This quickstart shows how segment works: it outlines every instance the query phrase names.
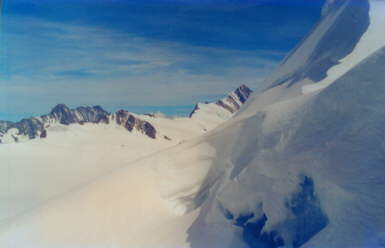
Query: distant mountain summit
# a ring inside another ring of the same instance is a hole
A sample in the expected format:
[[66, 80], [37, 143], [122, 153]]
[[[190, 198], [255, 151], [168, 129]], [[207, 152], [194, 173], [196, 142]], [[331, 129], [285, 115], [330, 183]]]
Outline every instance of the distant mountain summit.
[[[157, 131], [155, 140], [148, 139], [131, 126], [135, 122], [129, 113], [123, 115], [120, 126], [104, 125], [63, 125], [48, 129], [48, 140], [36, 140], [36, 144], [5, 146], [0, 149], [0, 165], [4, 165], [0, 174], [4, 186], [0, 188], [5, 204], [0, 204], [0, 217], [18, 216], [6, 222], [0, 233], [0, 247], [26, 247], [31, 248], [116, 246], [114, 247], [267, 248], [385, 248], [385, 108], [385, 0], [338, 0], [328, 1], [319, 24], [264, 82], [267, 88], [256, 93], [234, 115], [230, 112], [249, 94], [243, 89], [217, 102], [197, 105], [190, 118], [168, 119], [133, 115], [153, 124]], [[215, 128], [215, 132], [182, 142], [201, 133], [206, 127]], [[2, 130], [7, 129], [10, 123], [2, 123]], [[161, 139], [165, 133], [172, 141]], [[89, 175], [95, 169], [100, 172]]]
[[58, 124], [65, 125], [78, 124], [82, 125], [86, 123], [100, 124], [98, 123], [107, 124], [114, 120], [119, 125], [125, 127], [128, 131], [132, 131], [134, 128], [151, 138], [156, 138], [156, 132], [154, 127], [149, 123], [138, 118], [124, 110], [120, 110], [112, 114], [106, 111], [100, 106], [87, 107], [81, 106], [75, 109], [71, 109], [64, 104], [58, 104], [53, 108], [49, 114], [38, 117], [33, 117], [26, 119], [24, 119], [17, 123], [7, 122], [0, 122], [0, 139], [1, 143], [10, 143], [37, 138], [47, 138], [47, 130], [52, 125]]
[[98, 123], [102, 122], [107, 124], [109, 122], [108, 118], [110, 114], [101, 107], [100, 106], [88, 107], [84, 107], [82, 106], [75, 109], [69, 109], [66, 105], [62, 104], [58, 104], [50, 111], [50, 116], [56, 120], [61, 124], [67, 125], [75, 123]]
[[214, 113], [218, 107], [226, 112], [227, 112], [227, 116], [232, 114], [239, 110], [240, 108], [246, 101], [249, 97], [252, 92], [253, 92], [250, 88], [245, 85], [242, 85], [236, 89], [228, 94], [227, 96], [215, 102], [211, 103], [199, 103], [195, 105], [194, 110], [189, 114], [190, 118], [195, 116], [196, 115], [201, 113], [199, 112], [207, 111], [207, 109], [214, 109]]
[[[11, 143], [25, 141], [37, 138], [46, 138], [50, 127], [56, 125], [66, 125], [79, 124], [81, 125], [89, 123], [94, 124], [115, 124], [123, 127], [130, 132], [136, 131], [152, 139], [157, 139], [157, 129], [155, 125], [150, 123], [162, 117], [152, 115], [138, 115], [124, 110], [120, 110], [114, 113], [109, 113], [100, 106], [82, 106], [72, 109], [64, 104], [58, 104], [51, 110], [49, 114], [40, 116], [23, 119], [18, 122], [0, 121], [0, 143]], [[196, 105], [189, 118], [199, 119], [200, 125], [205, 126], [204, 122], [208, 121], [217, 124], [230, 118], [248, 98], [253, 91], [246, 86], [242, 85], [230, 93], [224, 98], [212, 103], [200, 103]], [[163, 138], [170, 141], [170, 137], [164, 135]], [[203, 131], [208, 131], [204, 127]]]

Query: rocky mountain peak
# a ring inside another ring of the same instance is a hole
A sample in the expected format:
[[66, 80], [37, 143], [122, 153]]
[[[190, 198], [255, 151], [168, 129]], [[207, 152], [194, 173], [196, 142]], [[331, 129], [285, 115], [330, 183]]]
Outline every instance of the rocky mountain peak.
[[58, 104], [54, 107], [53, 107], [50, 113], [52, 114], [65, 112], [69, 112], [70, 110], [70, 109], [67, 105], [63, 104]]
[[132, 132], [134, 129], [140, 132], [153, 139], [157, 138], [156, 137], [156, 130], [154, 126], [150, 123], [139, 118], [134, 116], [134, 115], [129, 112], [125, 110], [120, 110], [115, 113], [115, 119], [117, 124], [121, 126], [124, 126], [128, 131]]
[[[120, 110], [112, 114], [108, 112], [98, 105], [94, 106], [82, 106], [72, 109], [64, 104], [57, 104], [50, 112], [49, 114], [36, 117], [27, 118], [15, 123], [4, 121], [0, 121], [0, 144], [4, 139], [5, 134], [9, 137], [6, 142], [12, 141], [16, 142], [20, 142], [20, 136], [24, 140], [38, 138], [36, 137], [44, 138], [49, 135], [49, 126], [56, 123], [64, 125], [92, 123], [98, 123], [109, 124], [110, 121], [115, 121], [117, 125], [122, 126], [130, 132], [137, 131], [142, 133], [148, 137], [154, 139], [157, 137], [157, 130], [151, 123], [125, 110]], [[242, 104], [246, 101], [253, 91], [245, 85], [241, 85], [222, 99], [216, 102], [208, 103], [203, 103], [203, 105], [211, 105], [214, 111], [207, 114], [214, 114], [222, 108], [228, 111], [228, 117], [239, 109]], [[190, 115], [191, 118], [197, 111], [201, 111], [198, 103]], [[7, 132], [13, 128], [12, 134]], [[154, 117], [156, 115], [148, 115]]]
[[70, 108], [68, 107], [64, 104], [58, 104], [51, 110], [50, 115], [51, 117], [55, 119], [60, 123], [66, 125], [68, 125], [76, 122], [75, 118]]
[[226, 110], [232, 114], [239, 110], [240, 108], [246, 101], [249, 97], [253, 91], [247, 86], [243, 84], [231, 92], [225, 97], [213, 103], [202, 103], [196, 104], [193, 110], [190, 114], [189, 116], [190, 118], [195, 114], [200, 111], [200, 107], [199, 106], [200, 104], [205, 105], [215, 104], [220, 107]]
[[82, 123], [90, 122], [91, 123], [98, 123], [102, 122], [107, 124], [109, 122], [109, 118], [108, 118], [110, 114], [106, 111], [100, 106], [96, 106], [92, 107], [87, 106], [85, 107], [82, 106], [77, 108], [73, 111], [77, 120], [77, 122]]
[[253, 91], [250, 88], [243, 84], [235, 90], [234, 89], [234, 93], [238, 98], [239, 100], [242, 104], [246, 102], [246, 101], [249, 97]]

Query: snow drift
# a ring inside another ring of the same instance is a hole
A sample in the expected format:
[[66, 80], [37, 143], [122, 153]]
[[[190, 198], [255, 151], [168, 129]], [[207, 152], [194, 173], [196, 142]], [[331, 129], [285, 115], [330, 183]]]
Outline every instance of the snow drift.
[[80, 247], [177, 247], [208, 248], [303, 247], [326, 248], [385, 247], [385, 153], [385, 93], [385, 37], [381, 31], [385, 29], [385, 1], [375, 0], [328, 1], [321, 22], [266, 81], [266, 90], [255, 93], [233, 118], [205, 135], [132, 163], [59, 198], [4, 225], [0, 233], [0, 245], [9, 248]]
[[[211, 143], [217, 148], [217, 155], [210, 173], [205, 183], [212, 186], [198, 218], [189, 231], [191, 247], [385, 247], [385, 186], [384, 147], [385, 143], [383, 122], [385, 98], [384, 68], [385, 64], [385, 17], [385, 1], [334, 1], [328, 8], [318, 26], [266, 81], [269, 86], [267, 90], [256, 94], [228, 125]], [[229, 140], [234, 140], [230, 145], [218, 146]]]

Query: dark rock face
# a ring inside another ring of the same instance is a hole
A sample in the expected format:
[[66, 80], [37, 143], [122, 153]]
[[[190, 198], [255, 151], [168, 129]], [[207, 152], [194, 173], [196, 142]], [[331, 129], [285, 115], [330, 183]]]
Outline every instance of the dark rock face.
[[51, 110], [50, 115], [52, 117], [56, 120], [58, 120], [60, 124], [68, 125], [76, 122], [76, 118], [72, 110], [67, 107], [66, 105], [62, 104], [58, 104]]
[[246, 101], [249, 97], [253, 91], [245, 85], [241, 85], [241, 86], [234, 91], [234, 92], [237, 96], [239, 100], [242, 104], [246, 102]]
[[121, 124], [126, 121], [124, 121], [125, 116], [129, 113], [128, 112], [124, 110], [120, 110], [115, 113], [116, 123], [119, 125], [123, 125]]
[[136, 118], [134, 116], [130, 115], [129, 116], [125, 124], [125, 128], [131, 132], [134, 128], [136, 125]]
[[238, 103], [234, 97], [232, 96], [228, 96], [226, 100], [228, 100], [226, 101], [230, 103], [226, 105], [230, 106], [228, 107], [232, 109], [232, 112], [237, 112], [235, 111], [239, 110], [241, 105], [239, 104]]
[[140, 132], [153, 139], [157, 138], [156, 137], [156, 130], [154, 126], [150, 123], [146, 121], [140, 119], [136, 117], [127, 111], [123, 110], [120, 110], [115, 113], [116, 123], [121, 126], [124, 126], [127, 130], [131, 132], [135, 129]]
[[225, 98], [216, 102], [217, 105], [222, 107], [229, 111], [229, 112], [234, 113], [238, 110], [240, 109], [241, 105], [243, 105], [247, 100], [253, 91], [245, 85], [242, 85], [236, 89], [232, 92]]
[[79, 107], [73, 112], [77, 113], [77, 122], [82, 121], [86, 123], [88, 122], [95, 123], [103, 123], [108, 124], [109, 120], [109, 113], [99, 106], [90, 107], [86, 106], [88, 107]]
[[199, 108], [198, 104], [196, 104], [193, 110], [189, 115], [190, 119], [199, 109]]
[[66, 125], [77, 123], [108, 123], [109, 112], [107, 112], [99, 106], [89, 107], [90, 106], [84, 107], [82, 106], [75, 109], [69, 109], [66, 105], [62, 104], [58, 104], [58, 105], [54, 107], [49, 115], [49, 117], [59, 121], [59, 123]]
[[145, 134], [149, 137], [155, 139], [156, 137], [156, 130], [154, 126], [148, 122], [144, 122], [143, 129]]
[[19, 133], [19, 135], [25, 135], [32, 139], [36, 138], [38, 135], [44, 131], [45, 131], [44, 123], [40, 120], [35, 118], [31, 118], [29, 119], [24, 119], [14, 125], [13, 128], [14, 128], [18, 129]]
[[[232, 113], [234, 113], [234, 109], [230, 107], [230, 106], [226, 104], [221, 100], [220, 100], [216, 102], [217, 105], [227, 110]], [[238, 106], [239, 108], [239, 105]]]
[[40, 135], [40, 138], [46, 138], [47, 136], [47, 131], [45, 128]]

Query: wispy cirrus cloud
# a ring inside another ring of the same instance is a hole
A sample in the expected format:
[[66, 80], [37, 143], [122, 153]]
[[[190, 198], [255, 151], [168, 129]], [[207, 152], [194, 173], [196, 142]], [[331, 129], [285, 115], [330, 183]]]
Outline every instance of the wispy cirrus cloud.
[[224, 94], [241, 83], [245, 83], [253, 87], [258, 87], [258, 83], [310, 28], [318, 18], [321, 4], [324, 0], [193, 0], [93, 0], [13, 0], [4, 2], [4, 15], [2, 26], [1, 40], [0, 111], [0, 119], [17, 116], [28, 113], [35, 114], [47, 112], [56, 103], [66, 103], [72, 106], [81, 105], [101, 104], [113, 110], [119, 107], [145, 105], [190, 105], [209, 96]]
[[187, 45], [182, 43], [145, 38], [134, 34], [88, 25], [74, 25], [48, 21], [37, 18], [16, 16], [8, 18], [4, 35], [6, 53], [0, 86], [1, 90], [0, 97], [8, 103], [0, 105], [0, 112], [24, 113], [45, 112], [56, 103], [63, 102], [73, 106], [85, 104], [100, 104], [112, 109], [123, 106], [138, 105], [181, 105], [192, 104], [206, 95], [224, 93], [243, 82], [255, 87], [265, 74], [271, 70], [283, 55], [282, 52], [265, 50], [245, 51], [232, 49]]

